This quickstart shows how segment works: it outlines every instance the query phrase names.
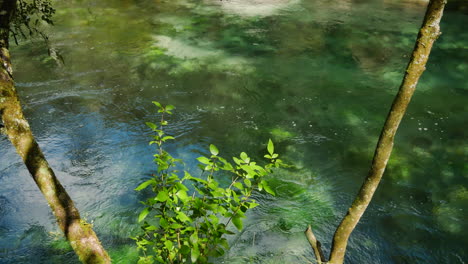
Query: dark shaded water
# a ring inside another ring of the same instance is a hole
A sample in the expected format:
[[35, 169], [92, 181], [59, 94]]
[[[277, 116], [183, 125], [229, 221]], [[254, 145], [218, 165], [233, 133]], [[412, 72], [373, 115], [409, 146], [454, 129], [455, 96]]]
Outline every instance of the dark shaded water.
[[[169, 130], [178, 140], [169, 148], [175, 156], [187, 159], [187, 169], [194, 171], [195, 162], [191, 162], [213, 142], [227, 158], [243, 150], [261, 158], [268, 138], [272, 138], [285, 159], [299, 168], [291, 171], [279, 171], [271, 181], [277, 197], [258, 195], [261, 206], [250, 214], [244, 232], [232, 237], [232, 248], [223, 261], [227, 263], [308, 263], [313, 257], [302, 232], [310, 222], [327, 250], [333, 233], [365, 176], [383, 120], [398, 87], [424, 13], [424, 1], [344, 0], [327, 1], [271, 0], [187, 1], [98, 1], [84, 0], [57, 3], [56, 26], [49, 29], [52, 44], [61, 51], [66, 66], [60, 68], [49, 57], [41, 41], [25, 42], [14, 48], [12, 54], [17, 84], [27, 117], [49, 161], [86, 219], [90, 220], [116, 263], [136, 263], [137, 254], [129, 237], [135, 235], [138, 201], [144, 198], [132, 190], [155, 170], [144, 122], [157, 118], [151, 100], [177, 105]], [[468, 215], [466, 120], [468, 89], [468, 33], [463, 26], [468, 24], [468, 15], [450, 9], [444, 16], [442, 26], [443, 34], [434, 47], [428, 66], [397, 136], [395, 149], [384, 179], [370, 207], [352, 236], [347, 257], [348, 263], [465, 263], [467, 259]], [[77, 263], [76, 257], [58, 231], [53, 215], [18, 157], [5, 137], [0, 137], [0, 263]]]

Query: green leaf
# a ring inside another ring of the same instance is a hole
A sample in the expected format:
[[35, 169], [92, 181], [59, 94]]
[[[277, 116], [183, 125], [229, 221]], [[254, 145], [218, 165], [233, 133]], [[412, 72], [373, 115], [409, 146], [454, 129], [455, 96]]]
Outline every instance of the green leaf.
[[247, 165], [241, 165], [240, 167], [247, 173], [246, 178], [254, 178], [257, 174], [253, 168], [251, 166]]
[[221, 248], [217, 248], [216, 247], [214, 256], [217, 257], [223, 256], [225, 253], [225, 251]]
[[174, 140], [175, 138], [171, 136], [166, 136], [161, 139], [163, 142], [164, 142], [168, 140]]
[[138, 264], [152, 264], [154, 263], [153, 256], [147, 256], [143, 257], [141, 255], [138, 261]]
[[162, 108], [162, 106], [159, 102], [155, 101], [152, 101], [152, 103], [156, 105], [158, 108]]
[[216, 190], [218, 186], [219, 183], [213, 180], [211, 181], [209, 181], [207, 185], [207, 187], [213, 190]]
[[143, 221], [149, 213], [150, 212], [150, 208], [148, 207], [146, 208], [139, 214], [138, 221], [139, 222]]
[[165, 246], [167, 250], [171, 250], [173, 246], [173, 244], [170, 240], [166, 240], [164, 243]]
[[180, 221], [185, 222], [192, 222], [192, 221], [185, 213], [181, 212], [177, 212], [177, 217]]
[[145, 239], [141, 239], [141, 240], [136, 243], [140, 246], [143, 245], [148, 245], [153, 244], [152, 242]]
[[246, 186], [250, 188], [252, 185], [251, 181], [248, 179], [244, 179], [244, 182]]
[[185, 227], [183, 225], [176, 223], [174, 223], [169, 226], [173, 229], [179, 229]]
[[250, 202], [249, 204], [248, 202], [248, 208], [251, 209], [259, 205], [259, 204], [254, 202]]
[[188, 196], [186, 191], [184, 190], [179, 190], [176, 194], [176, 195], [184, 204], [187, 203], [188, 199], [189, 201], [189, 196]]
[[192, 263], [196, 263], [196, 262], [200, 255], [200, 250], [199, 252], [198, 245], [197, 247], [193, 247], [191, 251], [191, 259]]
[[244, 188], [243, 184], [239, 182], [236, 182], [232, 185], [235, 187], [240, 190], [243, 190]]
[[215, 215], [210, 215], [209, 218], [210, 218], [213, 225], [216, 226], [217, 226], [217, 225], [219, 222], [219, 218]]
[[144, 189], [156, 181], [154, 179], [150, 179], [150, 180], [144, 182], [139, 185], [138, 187], [133, 190], [138, 191], [139, 191]]
[[151, 226], [145, 227], [145, 230], [149, 231], [153, 231], [157, 230], [157, 227], [152, 225]]
[[153, 123], [149, 122], [145, 122], [147, 123], [145, 124], [153, 130], [157, 130], [157, 125]]
[[158, 263], [164, 263], [165, 261], [162, 257], [158, 255], [159, 256], [155, 256], [155, 257], [157, 260], [158, 261], [160, 262]]
[[161, 218], [159, 223], [161, 227], [166, 228], [170, 225], [169, 224], [167, 220], [163, 218]]
[[241, 217], [238, 215], [237, 215], [233, 217], [232, 220], [233, 223], [238, 230], [241, 231], [243, 227], [243, 225]]
[[245, 152], [243, 152], [240, 154], [240, 158], [246, 163], [249, 163], [250, 160], [248, 156]]
[[208, 182], [204, 180], [197, 177], [191, 177], [189, 180], [196, 182], [203, 183], [201, 184], [205, 184]]
[[272, 141], [270, 140], [272, 139], [269, 139], [267, 147], [267, 149], [270, 155], [273, 155], [274, 153], [274, 146]]
[[226, 249], [229, 249], [229, 245], [227, 239], [223, 238], [222, 238], [220, 242], [218, 243]]
[[193, 178], [189, 172], [185, 171], [184, 172], [184, 178], [181, 180], [191, 180], [189, 179]]
[[225, 162], [223, 167], [220, 169], [222, 169], [226, 171], [233, 171], [234, 169], [232, 165], [233, 164], [228, 163], [230, 162]]
[[200, 163], [208, 165], [211, 164], [211, 160], [205, 157], [201, 156], [202, 157], [198, 157], [197, 159]]
[[[233, 194], [233, 198], [235, 203], [236, 204], [240, 202], [239, 195], [234, 192], [231, 194]], [[231, 203], [233, 203], [234, 204], [232, 200]]]
[[225, 190], [222, 188], [218, 188], [214, 187], [217, 189], [212, 188], [215, 190], [209, 193], [211, 193], [213, 197], [224, 197], [225, 195]]
[[199, 233], [195, 232], [190, 236], [189, 240], [190, 238], [190, 241], [194, 246], [197, 245], [198, 241], [198, 234]]
[[233, 159], [237, 165], [240, 165], [242, 162], [243, 161], [235, 157], [233, 157]]
[[157, 201], [164, 202], [168, 200], [169, 198], [168, 192], [164, 190], [159, 192], [155, 199]]
[[197, 167], [201, 169], [203, 172], [205, 169], [205, 165], [201, 164], [197, 164]]
[[172, 109], [176, 108], [172, 105], [168, 105], [165, 107], [166, 111], [174, 110]]
[[211, 154], [215, 156], [218, 155], [219, 151], [215, 145], [211, 144], [210, 145], [210, 150]]
[[182, 245], [181, 250], [180, 248], [179, 253], [186, 255], [190, 252], [190, 247], [186, 245]]
[[218, 211], [221, 215], [226, 216], [227, 211], [226, 208], [222, 207], [224, 206], [219, 206], [218, 209]]
[[265, 191], [270, 194], [274, 196], [276, 195], [274, 191], [268, 186], [264, 186]]
[[264, 190], [268, 193], [274, 196], [275, 196], [275, 193], [268, 185], [263, 179], [261, 182], [261, 186], [262, 185]]
[[173, 258], [174, 260], [177, 254], [177, 252], [173, 250], [170, 250], [169, 253], [169, 257], [170, 261], [173, 261]]
[[178, 190], [182, 190], [187, 192], [189, 190], [185, 185], [180, 182], [176, 182], [175, 185], [177, 189]]

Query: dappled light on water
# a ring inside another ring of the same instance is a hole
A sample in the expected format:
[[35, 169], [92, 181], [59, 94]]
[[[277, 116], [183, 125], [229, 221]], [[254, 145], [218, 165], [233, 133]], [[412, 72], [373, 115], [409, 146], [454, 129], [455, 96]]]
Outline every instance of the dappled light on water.
[[[242, 232], [230, 237], [232, 248], [218, 263], [306, 263], [314, 257], [302, 232], [310, 223], [326, 249], [330, 248], [330, 238], [367, 172], [380, 129], [392, 99], [399, 85], [422, 19], [426, 1], [347, 0], [317, 1], [250, 0], [196, 1], [86, 1], [57, 3], [56, 26], [48, 29], [51, 42], [61, 51], [65, 64], [61, 68], [47, 56], [47, 50], [39, 40], [21, 42], [12, 52], [16, 83], [31, 127], [52, 167], [87, 221], [92, 222], [95, 230], [116, 263], [134, 263], [138, 255], [131, 238], [138, 230], [137, 213], [148, 194], [132, 191], [154, 172], [153, 147], [148, 145], [150, 132], [143, 123], [158, 119], [152, 100], [175, 105], [177, 109], [166, 132], [175, 137], [177, 143], [167, 144], [167, 151], [186, 162], [185, 169], [198, 174], [195, 160], [212, 143], [220, 148], [220, 155], [227, 158], [244, 151], [261, 161], [269, 137], [275, 142], [277, 152], [296, 168], [278, 171], [270, 180], [277, 197], [255, 194], [261, 205], [250, 212]], [[395, 148], [386, 173], [373, 201], [351, 238], [347, 260], [352, 263], [466, 263], [468, 192], [466, 188], [466, 116], [468, 55], [465, 51], [468, 34], [460, 25], [468, 24], [468, 15], [449, 8], [442, 21], [443, 34], [435, 45], [428, 65], [397, 136]], [[77, 263], [73, 252], [60, 234], [45, 202], [6, 138], [0, 136], [0, 263]]]

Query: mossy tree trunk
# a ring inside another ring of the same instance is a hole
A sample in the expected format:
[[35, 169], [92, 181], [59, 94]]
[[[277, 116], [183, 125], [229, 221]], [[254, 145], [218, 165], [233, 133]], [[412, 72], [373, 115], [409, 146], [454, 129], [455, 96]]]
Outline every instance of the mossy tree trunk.
[[[367, 208], [380, 182], [391, 154], [394, 143], [394, 137], [417, 85], [419, 79], [426, 68], [426, 64], [433, 44], [440, 34], [440, 22], [446, 2], [446, 0], [430, 0], [414, 49], [403, 80], [389, 112], [378, 141], [370, 170], [354, 201], [335, 232], [333, 239], [329, 263], [332, 264], [339, 264], [343, 263], [346, 249], [349, 237]], [[306, 232], [312, 232], [309, 228]], [[323, 260], [317, 257], [317, 261]]]
[[58, 180], [53, 171], [50, 167], [32, 133], [29, 124], [23, 115], [21, 105], [14, 84], [10, 59], [8, 43], [10, 20], [15, 8], [16, 0], [0, 0], [0, 108], [0, 112], [4, 127], [3, 129], [25, 164], [37, 185], [49, 204], [57, 220], [60, 229], [64, 232], [65, 236], [80, 259], [84, 263], [110, 263], [110, 257], [102, 246], [91, 226], [81, 219], [80, 215], [72, 200]]

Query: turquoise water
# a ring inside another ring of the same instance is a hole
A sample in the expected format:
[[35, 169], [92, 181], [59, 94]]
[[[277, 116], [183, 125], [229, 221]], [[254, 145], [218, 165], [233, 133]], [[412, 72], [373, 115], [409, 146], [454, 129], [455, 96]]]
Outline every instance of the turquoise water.
[[[328, 252], [334, 231], [367, 173], [375, 144], [388, 109], [399, 85], [424, 13], [424, 1], [345, 0], [335, 1], [268, 0], [190, 1], [98, 1], [84, 0], [57, 3], [56, 26], [47, 29], [53, 46], [61, 51], [65, 64], [62, 68], [49, 58], [41, 41], [24, 41], [12, 48], [15, 77], [26, 115], [47, 158], [86, 219], [90, 221], [116, 263], [135, 263], [138, 255], [129, 237], [138, 231], [136, 210], [146, 195], [133, 192], [134, 188], [156, 170], [152, 160], [153, 148], [147, 145], [149, 132], [144, 123], [157, 118], [152, 99], [177, 106], [168, 131], [178, 140], [167, 148], [176, 156], [187, 160], [187, 169], [196, 173], [194, 158], [207, 151], [209, 143], [217, 144], [225, 158], [245, 151], [260, 160], [269, 137], [275, 141], [277, 149], [297, 169], [278, 171], [270, 181], [278, 196], [257, 195], [261, 205], [249, 214], [244, 231], [231, 237], [231, 251], [219, 263], [309, 263], [314, 258], [302, 231], [310, 224]], [[371, 205], [353, 234], [348, 248], [347, 263], [466, 263], [468, 190], [467, 183], [466, 105], [468, 94], [468, 33], [462, 26], [468, 24], [468, 14], [449, 7], [442, 21], [443, 34], [434, 47], [428, 66], [396, 138], [395, 150], [384, 178]], [[61, 236], [52, 214], [21, 161], [5, 137], [0, 137], [0, 263], [78, 263], [74, 254]]]

